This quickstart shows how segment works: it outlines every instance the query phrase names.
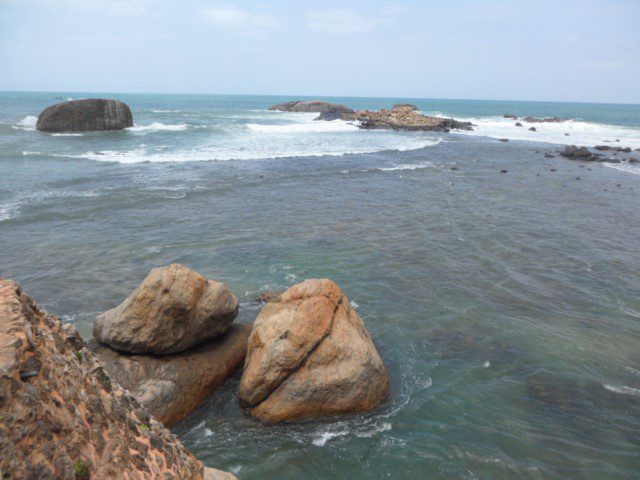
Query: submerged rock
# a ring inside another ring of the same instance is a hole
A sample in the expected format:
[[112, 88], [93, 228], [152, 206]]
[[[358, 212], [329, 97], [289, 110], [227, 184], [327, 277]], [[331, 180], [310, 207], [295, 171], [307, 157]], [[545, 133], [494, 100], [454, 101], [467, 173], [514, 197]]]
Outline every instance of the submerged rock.
[[94, 342], [90, 343], [90, 348], [101, 361], [110, 377], [129, 390], [147, 411], [166, 426], [170, 426], [184, 418], [195, 409], [214, 391], [220, 387], [241, 368], [245, 358], [248, 339], [252, 326], [244, 324], [235, 324], [224, 335], [210, 342], [187, 351], [172, 355], [129, 355], [118, 352], [107, 346]]
[[[212, 469], [206, 469], [181, 443], [175, 436], [149, 415], [127, 391], [111, 380], [93, 354], [85, 348], [83, 341], [71, 325], [63, 326], [59, 319], [38, 308], [15, 282], [0, 279], [0, 430], [0, 470], [6, 479], [51, 479], [72, 480], [87, 479], [154, 478], [202, 480], [207, 479], [234, 479], [232, 475]], [[39, 366], [37, 373], [22, 379], [20, 372], [35, 360]]]
[[266, 303], [279, 299], [283, 292], [284, 291], [265, 291], [256, 296], [256, 302], [261, 303]]
[[386, 369], [362, 321], [338, 286], [329, 279], [311, 279], [290, 288], [279, 298], [265, 305], [257, 319], [250, 337], [247, 356], [239, 390], [240, 401], [256, 417], [271, 422], [302, 419], [335, 414], [370, 410], [380, 405], [388, 394], [388, 379]]
[[94, 326], [94, 336], [99, 342], [104, 343], [117, 350], [130, 353], [170, 354], [180, 352], [199, 344], [212, 340], [226, 332], [237, 315], [239, 308], [237, 299], [225, 284], [207, 279], [196, 272], [178, 264], [172, 264], [165, 267], [153, 269], [136, 290], [118, 306], [100, 315]]
[[505, 114], [504, 113], [503, 118], [508, 119], [518, 119], [518, 116], [513, 114]]
[[86, 99], [64, 102], [50, 106], [40, 113], [37, 123], [37, 130], [49, 132], [73, 132], [119, 130], [133, 126], [133, 118], [130, 108], [124, 103], [116, 100], [106, 99]]
[[523, 121], [531, 123], [561, 123], [566, 121], [567, 120], [560, 117], [558, 117], [536, 118], [531, 116], [523, 117]]

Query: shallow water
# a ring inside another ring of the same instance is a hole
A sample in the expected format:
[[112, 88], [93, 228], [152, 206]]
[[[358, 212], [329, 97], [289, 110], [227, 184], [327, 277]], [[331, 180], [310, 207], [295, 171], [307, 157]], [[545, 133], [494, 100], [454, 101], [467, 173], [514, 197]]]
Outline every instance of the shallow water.
[[[239, 321], [252, 322], [261, 308], [252, 300], [261, 289], [285, 288], [309, 277], [330, 277], [339, 283], [366, 323], [389, 369], [392, 388], [388, 404], [369, 414], [275, 427], [262, 425], [241, 413], [236, 400], [236, 378], [175, 429], [188, 447], [207, 464], [235, 472], [243, 480], [264, 478], [355, 479], [385, 478], [476, 479], [615, 479], [638, 478], [640, 447], [640, 253], [640, 176], [605, 166], [542, 156], [556, 145], [520, 141], [502, 142], [474, 135], [380, 134], [378, 142], [431, 142], [425, 148], [327, 156], [165, 163], [122, 163], [50, 155], [92, 151], [128, 151], [138, 147], [140, 131], [60, 137], [7, 127], [0, 138], [0, 275], [15, 279], [50, 311], [72, 321], [89, 337], [95, 315], [119, 303], [154, 266], [177, 261], [230, 285], [241, 301]], [[186, 150], [188, 130], [153, 133], [172, 151]], [[240, 114], [257, 124], [300, 124], [282, 117], [261, 122], [246, 110]], [[15, 103], [11, 126], [33, 111]], [[338, 138], [327, 149], [368, 141]], [[253, 152], [283, 142], [254, 140]], [[290, 145], [300, 141], [299, 132], [287, 132]], [[22, 156], [23, 149], [49, 153]], [[150, 104], [147, 109], [163, 109], [161, 101]], [[165, 109], [180, 110], [174, 102]]]

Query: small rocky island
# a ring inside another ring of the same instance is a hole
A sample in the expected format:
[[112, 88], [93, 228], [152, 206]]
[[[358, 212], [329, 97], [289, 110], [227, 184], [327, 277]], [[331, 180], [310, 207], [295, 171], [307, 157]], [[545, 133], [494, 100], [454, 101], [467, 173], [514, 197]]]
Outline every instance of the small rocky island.
[[109, 99], [84, 99], [59, 103], [51, 106], [42, 111], [39, 115], [36, 128], [41, 131], [50, 132], [75, 132], [121, 130], [133, 126], [133, 116], [129, 107], [121, 101]]
[[428, 116], [421, 114], [416, 106], [408, 104], [396, 104], [392, 109], [370, 110], [361, 110], [355, 111], [343, 105], [319, 101], [294, 101], [272, 106], [270, 110], [297, 112], [316, 112], [321, 114], [315, 120], [331, 121], [336, 120], [357, 121], [360, 129], [380, 129], [414, 131], [440, 131], [447, 132], [453, 129], [458, 130], [473, 130], [473, 125], [469, 122], [461, 122], [451, 118]]

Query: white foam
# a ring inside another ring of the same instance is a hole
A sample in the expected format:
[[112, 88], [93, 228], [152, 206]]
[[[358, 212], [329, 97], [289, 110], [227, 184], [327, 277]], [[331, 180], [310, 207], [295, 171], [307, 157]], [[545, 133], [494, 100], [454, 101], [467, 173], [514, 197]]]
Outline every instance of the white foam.
[[288, 134], [293, 133], [314, 133], [337, 132], [351, 132], [359, 130], [358, 126], [354, 123], [350, 123], [342, 120], [336, 120], [332, 121], [315, 121], [300, 123], [295, 123], [280, 125], [262, 124], [250, 123], [245, 126], [249, 131], [261, 133]]
[[425, 169], [433, 167], [433, 162], [425, 162], [427, 163], [413, 164], [403, 164], [387, 167], [379, 167], [374, 170], [387, 171], [401, 171], [412, 170]]
[[18, 216], [19, 211], [18, 206], [20, 205], [16, 202], [9, 203], [0, 205], [0, 222], [14, 218]]
[[28, 115], [19, 121], [17, 125], [11, 127], [15, 129], [28, 130], [35, 130], [36, 128], [38, 118], [32, 115]]
[[69, 137], [74, 136], [84, 136], [84, 134], [80, 133], [52, 133], [51, 136]]
[[143, 132], [166, 131], [184, 131], [188, 129], [189, 125], [184, 123], [182, 124], [164, 124], [159, 122], [155, 122], [149, 125], [136, 125], [132, 127], [127, 128], [126, 130], [134, 132]]
[[614, 393], [625, 395], [629, 395], [637, 397], [640, 397], [640, 389], [627, 386], [622, 386], [620, 387], [608, 384], [603, 384], [604, 388]]
[[339, 431], [327, 431], [323, 432], [316, 438], [312, 440], [313, 444], [320, 447], [324, 446], [330, 440], [338, 437], [345, 436], [349, 434], [349, 430], [341, 430]]
[[180, 110], [164, 109], [152, 109], [151, 112], [156, 113], [176, 113], [180, 112]]
[[605, 162], [603, 165], [614, 169], [633, 174], [640, 175], [640, 164], [636, 163], [635, 164], [631, 164], [624, 162], [618, 164]]
[[[520, 119], [516, 120], [499, 117], [473, 117], [457, 119], [463, 121], [469, 121], [474, 124], [474, 131], [454, 131], [464, 135], [486, 136], [493, 138], [507, 138], [511, 140], [515, 140], [561, 144], [570, 144], [589, 147], [609, 143], [616, 146], [635, 148], [640, 148], [640, 127], [627, 127], [593, 123], [576, 120], [568, 120], [560, 123], [546, 122], [530, 123]], [[519, 122], [524, 126], [520, 127], [515, 126], [515, 122]], [[537, 131], [529, 131], [529, 127], [535, 127]], [[617, 138], [620, 142], [614, 142]]]

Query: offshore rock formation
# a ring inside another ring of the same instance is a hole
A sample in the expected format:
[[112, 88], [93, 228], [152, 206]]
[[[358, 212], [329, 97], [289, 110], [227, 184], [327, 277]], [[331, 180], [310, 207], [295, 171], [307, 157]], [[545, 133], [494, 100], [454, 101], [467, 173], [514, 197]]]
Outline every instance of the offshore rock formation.
[[49, 132], [80, 132], [89, 131], [120, 130], [133, 126], [133, 118], [130, 108], [124, 103], [116, 100], [104, 99], [85, 99], [65, 102], [50, 106], [40, 113], [37, 123], [37, 130]]
[[232, 326], [227, 333], [213, 341], [174, 355], [124, 355], [106, 346], [91, 341], [89, 347], [99, 358], [110, 377], [128, 390], [147, 411], [166, 426], [171, 426], [187, 416], [199, 406], [211, 393], [219, 388], [242, 367], [245, 359], [248, 338], [251, 331], [251, 325], [237, 324]]
[[360, 128], [367, 129], [417, 130], [424, 131], [442, 131], [447, 132], [452, 129], [465, 130], [473, 130], [471, 122], [461, 122], [450, 118], [446, 118], [427, 116], [420, 114], [417, 108], [413, 105], [399, 104], [389, 110], [383, 109], [376, 111], [363, 110], [355, 112], [353, 119], [360, 121]]
[[94, 336], [99, 342], [104, 343], [117, 350], [129, 353], [171, 354], [183, 351], [201, 343], [209, 341], [225, 333], [237, 315], [239, 307], [238, 301], [225, 284], [209, 280], [196, 272], [178, 264], [172, 264], [167, 266], [153, 269], [136, 290], [117, 307], [99, 316], [94, 326]]
[[330, 112], [346, 114], [353, 113], [353, 110], [343, 105], [326, 102], [322, 101], [315, 100], [311, 101], [292, 101], [275, 105], [269, 108], [269, 110], [273, 110], [291, 112], [310, 112], [323, 113]]
[[388, 394], [388, 379], [386, 369], [362, 321], [338, 286], [329, 279], [311, 279], [292, 287], [277, 298], [264, 306], [255, 323], [250, 337], [247, 356], [239, 390], [240, 401], [255, 417], [270, 422], [296, 420], [342, 413], [368, 411], [380, 405]]
[[111, 380], [74, 328], [37, 307], [16, 282], [0, 279], [0, 440], [1, 444], [0, 471], [4, 479], [45, 479], [78, 480], [96, 479], [231, 480], [233, 475], [204, 467], [181, 443], [176, 437], [148, 414], [128, 392]]

